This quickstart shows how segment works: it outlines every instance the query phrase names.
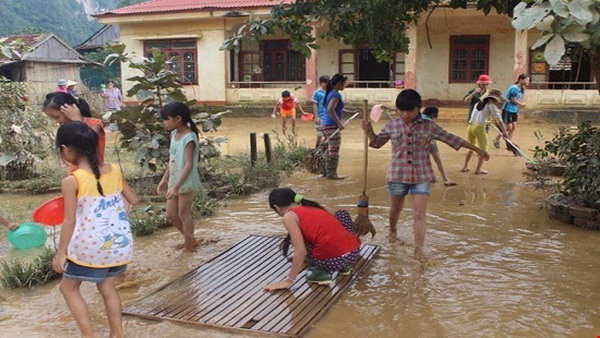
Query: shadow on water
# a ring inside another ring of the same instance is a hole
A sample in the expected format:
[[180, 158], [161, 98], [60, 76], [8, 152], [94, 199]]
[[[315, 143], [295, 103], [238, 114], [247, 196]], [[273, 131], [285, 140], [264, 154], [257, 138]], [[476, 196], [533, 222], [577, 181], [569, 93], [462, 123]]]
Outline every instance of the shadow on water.
[[[428, 208], [428, 227], [426, 251], [430, 261], [423, 270], [411, 259], [413, 248], [410, 212], [403, 212], [399, 224], [399, 236], [406, 244], [388, 242], [386, 238], [389, 199], [385, 179], [390, 153], [389, 144], [379, 150], [370, 150], [369, 182], [370, 218], [379, 231], [374, 239], [366, 238], [365, 242], [383, 246], [380, 255], [309, 333], [308, 337], [362, 337], [370, 334], [382, 337], [499, 336], [593, 336], [600, 332], [600, 314], [597, 305], [600, 301], [600, 275], [593, 272], [600, 269], [599, 233], [566, 226], [551, 220], [536, 205], [544, 195], [523, 184], [524, 160], [513, 156], [504, 149], [489, 149], [492, 159], [483, 166], [491, 173], [483, 176], [460, 172], [466, 150], [456, 152], [440, 143], [440, 151], [450, 178], [458, 183], [456, 187], [433, 186]], [[137, 238], [136, 257], [130, 268], [131, 274], [142, 282], [120, 291], [125, 304], [141, 297], [168, 281], [175, 279], [250, 234], [282, 236], [284, 231], [279, 218], [267, 207], [265, 191], [243, 198], [231, 200], [213, 216], [197, 220], [196, 234], [201, 237], [218, 237], [221, 241], [203, 246], [195, 254], [185, 254], [173, 248], [182, 238], [171, 228], [152, 236]], [[0, 325], [5, 336], [27, 335], [35, 337], [76, 336], [78, 333], [55, 283], [32, 290], [0, 291]], [[333, 209], [346, 208], [353, 214], [361, 190], [362, 150], [362, 133], [356, 122], [343, 133], [340, 173], [349, 177], [339, 182], [321, 180], [304, 172], [295, 174], [282, 183]], [[126, 334], [130, 337], [164, 337], [209, 335], [213, 337], [229, 337], [229, 333], [164, 322], [155, 322], [125, 317]], [[231, 139], [223, 150], [226, 154], [249, 148], [249, 132], [271, 132], [278, 127], [278, 120], [264, 119], [227, 119], [218, 134]], [[101, 300], [93, 285], [84, 285], [83, 290], [98, 329], [103, 336], [108, 333]], [[536, 146], [533, 131], [539, 130], [551, 136], [557, 125], [520, 124], [515, 141], [526, 150]], [[48, 196], [26, 197], [4, 194], [0, 198], [0, 210], [16, 206], [33, 209]], [[300, 123], [301, 143], [312, 146], [314, 130], [310, 124]], [[448, 130], [462, 136], [466, 135], [466, 126], [461, 124], [441, 124]], [[10, 250], [5, 240], [0, 240], [0, 251], [5, 258], [24, 254]], [[409, 197], [406, 205], [407, 211], [411, 204]]]

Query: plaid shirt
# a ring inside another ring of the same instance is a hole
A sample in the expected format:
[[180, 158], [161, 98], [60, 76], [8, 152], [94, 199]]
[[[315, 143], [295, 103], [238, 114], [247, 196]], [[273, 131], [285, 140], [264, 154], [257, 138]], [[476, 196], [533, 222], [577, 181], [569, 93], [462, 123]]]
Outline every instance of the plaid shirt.
[[425, 120], [419, 117], [413, 124], [409, 126], [400, 118], [388, 121], [382, 130], [369, 145], [374, 148], [379, 148], [386, 144], [388, 140], [392, 139], [392, 161], [386, 177], [389, 182], [412, 184], [424, 183], [432, 181], [435, 178], [429, 156], [431, 149], [431, 140], [440, 140], [456, 150], [461, 147], [465, 140], [444, 130], [435, 123], [431, 121]]

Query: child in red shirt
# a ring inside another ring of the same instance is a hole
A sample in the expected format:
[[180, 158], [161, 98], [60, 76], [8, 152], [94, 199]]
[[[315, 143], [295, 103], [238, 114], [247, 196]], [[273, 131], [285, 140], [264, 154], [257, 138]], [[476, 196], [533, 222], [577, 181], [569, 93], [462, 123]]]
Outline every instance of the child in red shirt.
[[273, 111], [272, 116], [274, 118], [277, 111], [279, 109], [282, 122], [282, 131], [283, 135], [286, 135], [287, 127], [286, 128], [287, 119], [291, 117], [292, 125], [292, 130], [295, 135], [296, 131], [296, 126], [295, 122], [296, 118], [296, 106], [302, 114], [307, 114], [299, 103], [299, 100], [290, 94], [289, 90], [284, 90], [281, 95], [281, 98], [277, 101]]
[[283, 253], [286, 258], [290, 243], [294, 246], [294, 255], [292, 261], [292, 266], [287, 278], [283, 281], [265, 286], [264, 288], [269, 291], [288, 288], [293, 284], [307, 257], [309, 262], [309, 270], [306, 281], [324, 285], [331, 283], [332, 279], [332, 272], [338, 271], [342, 275], [349, 275], [354, 264], [358, 261], [361, 241], [354, 233], [352, 220], [346, 211], [339, 211], [332, 215], [319, 204], [306, 199], [289, 188], [276, 188], [269, 195], [269, 206], [283, 219], [283, 223], [289, 234], [283, 245]]

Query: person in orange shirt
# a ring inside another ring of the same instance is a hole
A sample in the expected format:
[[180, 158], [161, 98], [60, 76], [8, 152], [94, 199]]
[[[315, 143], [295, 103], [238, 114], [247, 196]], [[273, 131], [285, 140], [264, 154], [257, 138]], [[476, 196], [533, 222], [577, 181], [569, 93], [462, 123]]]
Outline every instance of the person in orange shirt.
[[[77, 98], [69, 94], [60, 92], [55, 92], [47, 94], [42, 108], [44, 113], [60, 125], [75, 121], [82, 121], [98, 134], [97, 155], [100, 162], [104, 161], [106, 137], [103, 122], [99, 119], [92, 117], [90, 108], [87, 102], [81, 98]], [[69, 174], [77, 168], [71, 164], [69, 167]]]
[[281, 98], [277, 101], [272, 114], [272, 117], [275, 118], [277, 110], [279, 109], [280, 114], [282, 121], [282, 131], [283, 135], [286, 135], [287, 129], [286, 124], [288, 118], [291, 118], [292, 124], [292, 130], [295, 135], [296, 131], [296, 126], [295, 122], [296, 118], [296, 108], [298, 108], [302, 114], [307, 114], [299, 103], [298, 99], [291, 95], [289, 91], [287, 89], [281, 93]]

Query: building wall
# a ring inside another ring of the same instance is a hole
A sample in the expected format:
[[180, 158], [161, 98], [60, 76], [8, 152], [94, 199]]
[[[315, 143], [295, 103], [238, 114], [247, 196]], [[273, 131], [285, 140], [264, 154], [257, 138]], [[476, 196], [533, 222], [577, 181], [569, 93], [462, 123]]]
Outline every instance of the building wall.
[[81, 87], [81, 82], [79, 69], [80, 65], [76, 64], [45, 63], [37, 62], [26, 62], [26, 75], [25, 79], [27, 83], [31, 85], [33, 92], [36, 97], [42, 97], [46, 94], [55, 90], [57, 86], [57, 81], [60, 79], [72, 80], [79, 83]]
[[[155, 39], [168, 39], [195, 38], [197, 42], [198, 85], [184, 85], [184, 90], [189, 98], [194, 98], [202, 102], [216, 104], [223, 104], [226, 100], [226, 53], [218, 49], [224, 39], [224, 21], [220, 18], [216, 18], [199, 22], [200, 20], [171, 22], [161, 22], [160, 25], [150, 22], [125, 23], [120, 26], [120, 41], [126, 45], [128, 52], [134, 52], [139, 55], [143, 55], [144, 41]], [[123, 88], [125, 93], [133, 84], [125, 79], [141, 73], [127, 67], [122, 67]], [[137, 98], [128, 98], [132, 101]]]

